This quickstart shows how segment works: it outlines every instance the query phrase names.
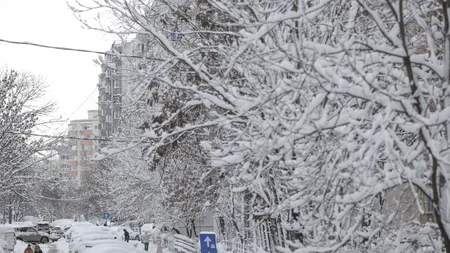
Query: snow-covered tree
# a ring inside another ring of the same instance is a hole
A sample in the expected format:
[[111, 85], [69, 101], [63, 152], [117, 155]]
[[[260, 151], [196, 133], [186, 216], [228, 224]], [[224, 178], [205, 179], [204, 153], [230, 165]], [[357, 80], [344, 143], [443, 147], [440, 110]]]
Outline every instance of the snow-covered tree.
[[0, 197], [3, 193], [7, 194], [15, 189], [23, 187], [30, 178], [34, 177], [32, 170], [36, 163], [47, 157], [39, 153], [50, 149], [49, 142], [42, 139], [33, 138], [30, 134], [34, 128], [40, 124], [42, 117], [46, 116], [53, 110], [53, 103], [43, 103], [42, 99], [45, 91], [45, 85], [42, 79], [27, 73], [20, 73], [14, 70], [2, 69], [0, 72], [0, 132], [1, 136], [0, 141], [0, 172]]
[[[152, 125], [142, 137], [153, 143], [150, 154], [183, 135], [201, 136], [205, 128], [218, 127], [222, 133], [215, 138], [203, 141], [202, 148], [210, 153], [212, 170], [225, 170], [234, 193], [242, 193], [241, 203], [249, 209], [251, 222], [271, 227], [270, 246], [286, 252], [288, 247], [299, 252], [316, 252], [360, 250], [378, 252], [396, 252], [408, 247], [404, 241], [419, 232], [421, 238], [437, 249], [442, 243], [450, 253], [448, 165], [450, 99], [448, 95], [450, 50], [448, 7], [446, 2], [410, 0], [384, 1], [353, 0], [257, 1], [238, 2], [221, 0], [210, 0], [204, 10], [198, 1], [152, 1], [145, 4], [141, 1], [110, 0], [105, 2], [93, 0], [94, 6], [81, 6], [89, 11], [101, 6], [117, 16], [122, 29], [114, 32], [146, 35], [163, 49], [162, 59], [148, 62], [146, 70], [147, 86], [157, 83], [163, 90], [178, 89], [181, 103], [177, 108], [185, 112], [200, 104], [209, 110], [206, 116], [190, 123], [170, 126], [177, 118], [170, 115], [156, 126]], [[400, 228], [392, 228], [399, 212], [382, 209], [387, 193], [404, 185], [416, 204], [418, 213], [424, 214], [423, 200], [432, 201], [434, 219], [440, 240], [429, 239], [433, 233], [406, 220]], [[181, 27], [186, 37], [184, 42], [170, 40], [168, 34], [176, 32], [174, 23]], [[222, 29], [202, 23], [202, 18], [192, 21], [196, 12], [229, 29]], [[153, 18], [158, 11], [163, 19]], [[184, 14], [192, 19], [182, 18]]]

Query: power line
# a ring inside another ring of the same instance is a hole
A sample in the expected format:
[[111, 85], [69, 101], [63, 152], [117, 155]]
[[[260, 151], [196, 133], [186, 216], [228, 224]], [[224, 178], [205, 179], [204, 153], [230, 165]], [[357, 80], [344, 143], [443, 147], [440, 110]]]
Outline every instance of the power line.
[[162, 59], [144, 56], [130, 55], [126, 55], [111, 53], [93, 50], [85, 49], [73, 48], [57, 46], [46, 45], [37, 43], [22, 41], [15, 41], [3, 39], [0, 38], [0, 42], [11, 44], [21, 45], [25, 45], [39, 47], [43, 48], [61, 50], [68, 51], [72, 51], [86, 53], [91, 53], [104, 55], [117, 56], [127, 58], [146, 59], [150, 60], [165, 61]]
[[80, 105], [69, 117], [68, 120], [70, 120], [74, 114], [78, 112], [78, 111], [89, 99], [94, 93], [97, 89], [97, 85], [94, 89], [89, 95]]
[[132, 142], [139, 143], [152, 143], [150, 142], [142, 141], [122, 140], [116, 140], [101, 138], [87, 138], [83, 137], [67, 136], [59, 136], [53, 135], [39, 134], [31, 133], [17, 132], [5, 131], [5, 133], [17, 135], [25, 135], [39, 137], [47, 138], [60, 139], [80, 140], [90, 140], [94, 141], [111, 142], [130, 143], [134, 143]]
[[[88, 100], [94, 93], [97, 89], [97, 85], [94, 89], [89, 95], [79, 106], [67, 119], [68, 122], [70, 122], [70, 120], [78, 111]], [[58, 132], [63, 126], [61, 126], [54, 132]]]

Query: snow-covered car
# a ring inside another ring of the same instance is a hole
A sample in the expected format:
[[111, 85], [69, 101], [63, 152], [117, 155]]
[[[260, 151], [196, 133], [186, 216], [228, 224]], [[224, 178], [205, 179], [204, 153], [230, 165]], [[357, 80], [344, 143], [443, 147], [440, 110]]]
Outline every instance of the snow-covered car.
[[87, 225], [89, 224], [82, 225], [75, 223], [69, 229], [64, 232], [64, 238], [65, 238], [70, 241], [72, 234], [83, 234], [84, 231], [105, 231], [102, 229], [109, 229], [106, 227], [100, 227], [93, 225]]
[[85, 241], [77, 243], [69, 252], [70, 253], [83, 253], [88, 250], [88, 249], [98, 245], [111, 245], [117, 246], [119, 247], [124, 245], [129, 246], [128, 244], [122, 241], [115, 239], [111, 239], [113, 240], [99, 240]]
[[102, 244], [97, 245], [89, 249], [82, 253], [143, 253], [143, 251], [133, 247], [129, 244], [124, 243], [126, 244], [119, 245], [115, 244], [114, 245]]
[[63, 237], [64, 233], [64, 229], [61, 227], [57, 226], [50, 228], [50, 238], [53, 242], [54, 241], [58, 240]]
[[93, 234], [88, 234], [78, 237], [73, 238], [71, 242], [70, 242], [68, 246], [69, 250], [73, 250], [71, 249], [76, 245], [81, 242], [90, 241], [112, 240], [118, 240], [119, 242], [119, 238], [116, 234], [108, 233], [95, 233]]
[[30, 227], [17, 227], [13, 226], [16, 235], [16, 239], [19, 240], [26, 242], [37, 242], [42, 243], [44, 244], [49, 242], [50, 241], [50, 237], [48, 233], [40, 232], [35, 229], [36, 228]]
[[141, 228], [141, 234], [148, 232], [150, 235], [153, 242], [155, 242], [159, 240], [163, 240], [172, 235], [168, 228], [165, 226], [161, 226], [151, 223], [147, 224], [144, 224]]
[[38, 221], [35, 227], [39, 232], [51, 233], [50, 232], [50, 223], [45, 221], [40, 221], [39, 223]]
[[55, 220], [50, 224], [55, 227], [55, 226], [62, 227], [70, 227], [75, 223], [77, 223], [72, 219], [57, 219], [59, 220]]
[[0, 225], [0, 240], [1, 248], [6, 252], [12, 252], [14, 251], [14, 247], [16, 244], [16, 239], [15, 232], [12, 226], [8, 225]]

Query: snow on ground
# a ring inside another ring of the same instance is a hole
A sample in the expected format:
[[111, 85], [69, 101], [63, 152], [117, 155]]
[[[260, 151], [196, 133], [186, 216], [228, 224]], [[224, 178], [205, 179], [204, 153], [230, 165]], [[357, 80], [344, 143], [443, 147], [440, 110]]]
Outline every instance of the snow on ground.
[[[55, 246], [56, 245], [51, 244], [39, 244], [40, 247], [44, 253], [59, 253], [53, 249], [56, 249]], [[15, 253], [23, 253], [28, 245], [29, 244], [21, 241], [17, 241], [17, 243], [15, 246]]]
[[[57, 252], [54, 253], [67, 253], [69, 252], [69, 244], [63, 239], [60, 240], [54, 243], [57, 249]], [[130, 244], [143, 251], [144, 251], [144, 244], [138, 241], [133, 241], [133, 240], [129, 242]], [[157, 245], [152, 243], [150, 243], [148, 252], [151, 253], [156, 253], [157, 249]], [[163, 253], [172, 253], [167, 248], [163, 248]], [[24, 248], [25, 250], [26, 244], [22, 251], [16, 251], [16, 253], [23, 253]], [[48, 252], [44, 250], [44, 253], [52, 253], [54, 252]]]

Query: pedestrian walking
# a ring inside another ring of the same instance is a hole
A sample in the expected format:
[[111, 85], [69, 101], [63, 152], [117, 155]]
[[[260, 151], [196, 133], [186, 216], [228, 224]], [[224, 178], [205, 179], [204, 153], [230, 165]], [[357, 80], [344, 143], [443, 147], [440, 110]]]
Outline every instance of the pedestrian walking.
[[43, 252], [37, 244], [35, 247], [34, 253], [43, 253]]
[[141, 239], [143, 244], [144, 244], [145, 251], [148, 251], [150, 239], [150, 236], [147, 230], [146, 232], [145, 230], [144, 234], [143, 234]]
[[124, 233], [124, 238], [127, 243], [129, 242], [130, 237], [129, 232], [125, 229], [123, 229]]
[[27, 247], [24, 252], [25, 253], [33, 253], [33, 251], [30, 244], [29, 243]]

